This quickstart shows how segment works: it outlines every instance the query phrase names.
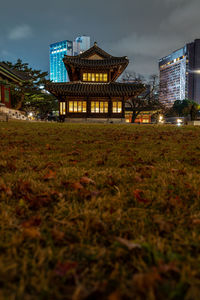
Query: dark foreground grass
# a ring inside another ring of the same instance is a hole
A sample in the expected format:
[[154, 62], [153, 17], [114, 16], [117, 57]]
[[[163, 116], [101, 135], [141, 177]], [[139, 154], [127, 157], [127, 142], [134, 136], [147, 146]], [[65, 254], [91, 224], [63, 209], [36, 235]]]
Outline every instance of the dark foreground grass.
[[188, 127], [181, 128], [166, 126], [99, 125], [20, 123], [0, 123], [0, 287], [0, 299], [74, 299], [106, 299], [110, 300], [129, 299], [175, 299], [200, 300], [200, 128]]

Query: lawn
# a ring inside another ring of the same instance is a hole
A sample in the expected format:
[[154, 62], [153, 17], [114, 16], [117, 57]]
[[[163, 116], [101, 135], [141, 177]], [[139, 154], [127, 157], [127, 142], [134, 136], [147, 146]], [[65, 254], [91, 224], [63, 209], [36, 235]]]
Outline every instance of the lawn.
[[118, 125], [95, 125], [9, 122], [0, 124], [0, 299], [13, 300], [52, 299], [95, 300], [146, 299], [155, 300], [176, 299], [199, 300], [200, 290], [200, 128], [194, 127]]

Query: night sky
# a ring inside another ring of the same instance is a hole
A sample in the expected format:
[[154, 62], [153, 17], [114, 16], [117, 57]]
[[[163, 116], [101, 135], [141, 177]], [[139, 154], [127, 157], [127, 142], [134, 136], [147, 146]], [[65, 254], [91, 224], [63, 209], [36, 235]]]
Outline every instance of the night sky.
[[0, 13], [0, 61], [5, 60], [14, 61], [20, 57], [24, 62], [28, 62], [32, 67], [41, 69], [45, 71], [49, 71], [49, 44], [55, 42], [67, 39], [71, 40], [80, 35], [90, 35], [92, 42], [97, 41], [99, 46], [113, 55], [120, 56], [128, 55], [130, 62], [128, 69], [132, 72], [140, 73], [144, 75], [152, 74], [158, 72], [157, 62], [159, 58], [168, 54], [172, 51], [177, 49], [196, 38], [200, 38], [200, 0], [100, 0], [70, 0], [37, 0], [33, 1], [21, 0], [15, 1], [11, 0], [7, 0], [1, 4]]

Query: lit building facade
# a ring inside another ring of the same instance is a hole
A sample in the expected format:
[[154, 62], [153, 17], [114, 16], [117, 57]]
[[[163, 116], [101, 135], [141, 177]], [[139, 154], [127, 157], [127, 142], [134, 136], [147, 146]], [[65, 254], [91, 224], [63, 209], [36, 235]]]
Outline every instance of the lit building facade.
[[78, 55], [82, 53], [90, 48], [90, 37], [88, 36], [82, 35], [84, 36], [77, 37], [73, 43], [73, 54], [74, 56]]
[[63, 83], [55, 83], [51, 82], [46, 85], [46, 89], [51, 93], [59, 100], [60, 114], [60, 120], [71, 122], [75, 120], [81, 122], [93, 121], [98, 122], [125, 122], [125, 102], [130, 98], [139, 96], [145, 89], [144, 85], [140, 83], [121, 83], [116, 81], [128, 65], [129, 61], [127, 57], [116, 57], [109, 54], [99, 47], [95, 43], [93, 47], [82, 53], [76, 56], [65, 56], [63, 60], [71, 82]]
[[200, 104], [200, 39], [196, 39], [194, 42], [186, 44], [183, 48], [175, 51], [169, 55], [160, 59], [159, 61], [160, 83], [160, 90], [159, 99], [166, 107], [171, 107], [176, 100], [190, 99]]
[[68, 82], [69, 80], [67, 72], [65, 66], [63, 62], [64, 55], [72, 55], [73, 53], [73, 45], [72, 41], [65, 40], [65, 41], [58, 42], [50, 45], [50, 80], [54, 82]]

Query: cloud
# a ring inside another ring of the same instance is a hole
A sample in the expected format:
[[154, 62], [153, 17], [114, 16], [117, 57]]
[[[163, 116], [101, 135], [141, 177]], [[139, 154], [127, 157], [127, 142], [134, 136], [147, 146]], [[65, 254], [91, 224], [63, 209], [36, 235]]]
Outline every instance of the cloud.
[[32, 35], [32, 30], [30, 26], [26, 24], [22, 25], [17, 26], [10, 31], [8, 37], [11, 40], [18, 40], [28, 38]]
[[138, 73], [145, 74], [149, 74], [158, 72], [158, 60], [162, 57], [168, 54], [178, 48], [182, 47], [185, 42], [184, 38], [171, 33], [165, 34], [165, 35], [161, 32], [156, 33], [147, 35], [145, 34], [140, 34], [134, 33], [126, 37], [119, 40], [115, 43], [111, 43], [107, 48], [110, 49], [114, 49], [114, 55], [119, 56], [127, 55], [130, 60], [129, 69], [131, 69]]

